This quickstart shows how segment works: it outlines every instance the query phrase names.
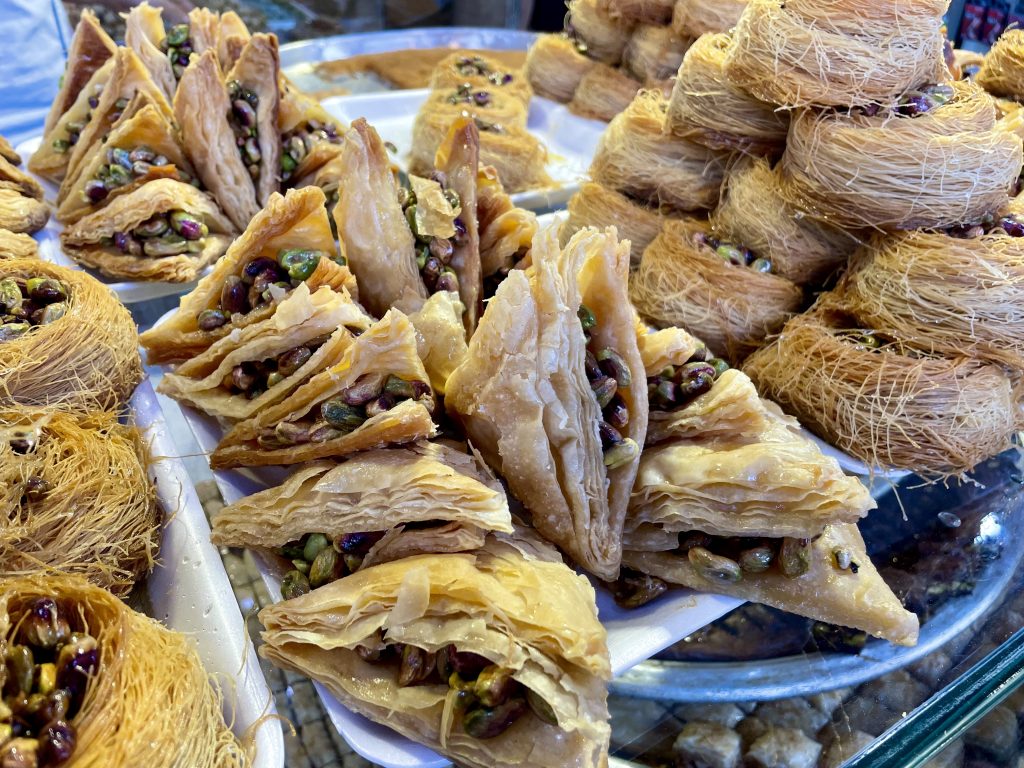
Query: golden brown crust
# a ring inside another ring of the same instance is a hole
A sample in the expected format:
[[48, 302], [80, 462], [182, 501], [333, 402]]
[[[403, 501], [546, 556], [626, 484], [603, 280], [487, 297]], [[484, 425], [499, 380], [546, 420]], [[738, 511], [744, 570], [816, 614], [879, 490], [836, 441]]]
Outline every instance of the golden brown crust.
[[[262, 256], [277, 259], [280, 251], [289, 248], [307, 248], [333, 254], [337, 252], [324, 205], [324, 195], [318, 187], [309, 187], [301, 190], [291, 190], [285, 195], [272, 195], [267, 207], [259, 213], [216, 263], [212, 273], [203, 278], [193, 291], [181, 298], [176, 312], [166, 321], [144, 333], [140, 339], [151, 364], [187, 359], [200, 353], [216, 341], [235, 330], [271, 316], [273, 310], [271, 305], [243, 315], [233, 316], [231, 322], [213, 331], [200, 331], [196, 319], [202, 311], [218, 305], [223, 284], [230, 275], [239, 275], [249, 260]], [[347, 268], [322, 258], [309, 282], [311, 289], [325, 283], [339, 288], [343, 286], [355, 297], [356, 281]]]
[[0, 134], [0, 157], [17, 166], [21, 165], [23, 159], [15, 150], [7, 139]]
[[[325, 684], [348, 707], [450, 757], [459, 764], [476, 768], [505, 768], [528, 765], [538, 768], [598, 768], [605, 765], [608, 736], [605, 682], [610, 676], [604, 628], [598, 623], [591, 585], [561, 563], [534, 559], [514, 537], [492, 536], [481, 550], [469, 554], [419, 556], [368, 568], [303, 596], [268, 607], [259, 615], [266, 628], [261, 652], [277, 664], [310, 676]], [[460, 714], [446, 705], [448, 686], [397, 686], [395, 665], [373, 665], [362, 661], [353, 649], [360, 643], [379, 648], [376, 630], [382, 627], [388, 642], [408, 642], [433, 651], [451, 643], [513, 671], [513, 677], [548, 701], [560, 725], [546, 725], [529, 713], [497, 738], [481, 740], [466, 736]]]
[[15, 189], [25, 196], [43, 202], [44, 195], [43, 188], [33, 176], [23, 171], [4, 157], [0, 157], [0, 185], [7, 189]]
[[621, 60], [623, 51], [628, 41], [633, 22], [629, 20], [610, 18], [608, 4], [602, 0], [573, 0], [568, 3], [569, 12], [568, 17], [572, 33], [585, 44], [587, 56], [595, 61], [611, 66], [617, 65]]
[[585, 227], [615, 226], [621, 239], [631, 241], [631, 261], [634, 266], [639, 264], [642, 253], [659, 233], [665, 218], [658, 210], [638, 202], [603, 185], [588, 181], [581, 184], [579, 191], [569, 200], [568, 207], [569, 216], [563, 231], [563, 239]]
[[384, 317], [359, 336], [343, 350], [341, 357], [328, 368], [312, 377], [284, 402], [272, 406], [233, 427], [223, 438], [210, 458], [211, 468], [292, 464], [433, 437], [436, 429], [429, 413], [433, 405], [432, 395], [425, 396], [426, 400], [403, 400], [391, 409], [368, 419], [353, 431], [318, 442], [287, 444], [266, 438], [278, 433], [281, 424], [298, 425], [302, 420], [319, 418], [321, 404], [336, 396], [364, 374], [394, 375], [409, 381], [428, 382], [428, 377], [417, 352], [415, 330], [406, 316], [396, 310], [390, 310]]
[[[429, 86], [432, 90], [450, 90], [468, 82], [476, 89], [482, 89], [492, 93], [498, 93], [513, 97], [527, 106], [533, 94], [531, 86], [521, 69], [515, 68], [511, 69], [501, 62], [485, 54], [468, 55], [460, 52], [453, 52], [438, 63], [432, 73]], [[486, 69], [489, 74], [480, 74], [476, 66]], [[472, 59], [472, 63], [467, 63], [467, 59]]]
[[145, 1], [132, 8], [125, 17], [125, 45], [134, 50], [149, 71], [154, 81], [162, 91], [169, 103], [174, 97], [177, 84], [168, 56], [159, 47], [165, 36], [165, 29], [162, 17], [163, 8], [151, 6]]
[[9, 187], [0, 183], [0, 227], [16, 233], [34, 233], [43, 228], [49, 218], [50, 212], [49, 206], [45, 202], [29, 197], [23, 196], [18, 189]]
[[0, 228], [0, 260], [7, 259], [26, 259], [39, 257], [38, 244], [31, 236], [21, 233], [16, 233], [4, 228]]
[[227, 117], [231, 110], [231, 106], [216, 55], [213, 51], [208, 50], [187, 67], [181, 78], [174, 100], [174, 112], [182, 134], [183, 144], [204, 185], [239, 230], [245, 229], [260, 208], [251, 176], [243, 164]]
[[[802, 576], [789, 578], [773, 570], [759, 574], [745, 574], [739, 582], [710, 581], [698, 573], [687, 557], [667, 552], [624, 552], [623, 563], [629, 567], [672, 583], [718, 594], [725, 594], [768, 605], [821, 621], [860, 629], [899, 645], [916, 645], [919, 628], [917, 616], [905, 609], [879, 575], [867, 554], [863, 540], [855, 525], [834, 525], [827, 528], [823, 536], [812, 543], [810, 569]], [[834, 549], [848, 550], [859, 570], [839, 570], [835, 565]]]
[[634, 29], [623, 55], [623, 67], [638, 80], [652, 87], [675, 76], [691, 43], [691, 39], [677, 36], [670, 27], [650, 24], [639, 24]]
[[570, 111], [582, 117], [608, 121], [627, 108], [643, 85], [618, 69], [599, 63], [588, 71], [581, 79], [569, 104]]
[[535, 40], [528, 52], [524, 71], [537, 95], [565, 103], [570, 102], [580, 82], [585, 75], [596, 63], [581, 53], [575, 43], [563, 34], [541, 34]]
[[[103, 29], [93, 11], [85, 7], [76, 28], [68, 52], [67, 64], [60, 88], [52, 104], [44, 124], [43, 135], [50, 132], [60, 118], [74, 103], [95, 72], [113, 55], [116, 49], [116, 44]], [[20, 164], [20, 159], [11, 161]]]
[[[509, 273], [490, 302], [472, 339], [467, 360], [448, 378], [445, 406], [460, 418], [475, 444], [532, 513], [533, 523], [544, 536], [566, 550], [581, 566], [605, 579], [613, 579], [618, 571], [621, 526], [638, 459], [606, 470], [597, 428], [601, 410], [584, 376], [586, 344], [576, 311], [584, 302], [598, 318], [596, 345], [614, 348], [627, 361], [635, 383], [644, 381], [631, 308], [624, 291], [628, 272], [628, 250], [615, 239], [614, 230], [602, 234], [590, 229], [575, 235], [564, 251], [559, 250], [556, 226], [539, 232], [533, 246], [533, 263], [529, 270]], [[619, 390], [631, 414], [623, 435], [642, 445], [647, 421], [646, 396], [643, 385]]]
[[260, 152], [259, 175], [256, 187], [256, 198], [261, 206], [265, 205], [272, 193], [278, 191], [279, 184], [281, 144], [278, 131], [279, 91], [277, 84], [280, 70], [277, 38], [273, 35], [258, 34], [251, 37], [242, 50], [235, 64], [227, 75], [227, 82], [237, 81], [258, 95], [257, 118], [258, 141]]
[[538, 230], [537, 216], [530, 211], [515, 206], [506, 192], [494, 167], [482, 165], [479, 169], [477, 184], [477, 220], [480, 239], [481, 272], [484, 277], [490, 277], [502, 269], [511, 269], [529, 249]]
[[728, 32], [735, 26], [750, 0], [676, 0], [672, 15], [671, 26], [677, 35], [695, 38], [708, 33], [715, 34]]
[[[120, 120], [104, 142], [95, 144], [83, 161], [80, 172], [73, 184], [69, 178], [61, 185], [56, 218], [64, 224], [72, 224], [84, 216], [104, 207], [122, 195], [132, 192], [149, 181], [160, 178], [180, 179], [179, 170], [189, 179], [195, 178], [195, 172], [185, 156], [173, 127], [167, 117], [151, 104], [146, 103], [126, 119]], [[110, 189], [102, 201], [93, 202], [86, 193], [86, 184], [96, 177], [101, 167], [108, 163], [107, 152], [112, 148], [131, 150], [139, 147], [145, 147], [168, 159], [169, 163], [163, 166], [153, 166], [146, 175], [133, 179], [128, 184]]]

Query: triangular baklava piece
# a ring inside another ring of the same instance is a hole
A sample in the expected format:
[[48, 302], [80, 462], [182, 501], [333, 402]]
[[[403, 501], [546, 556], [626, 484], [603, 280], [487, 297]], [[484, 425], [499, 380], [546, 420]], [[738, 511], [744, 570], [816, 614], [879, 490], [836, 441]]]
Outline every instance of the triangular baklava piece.
[[537, 217], [533, 212], [515, 206], [502, 184], [495, 169], [490, 166], [482, 166], [479, 171], [477, 183], [477, 220], [480, 244], [481, 273], [485, 283], [485, 295], [491, 295], [498, 284], [519, 261], [528, 253], [538, 229]]
[[606, 685], [610, 675], [605, 629], [598, 621], [591, 584], [558, 560], [541, 559], [535, 555], [550, 556], [539, 543], [496, 534], [478, 551], [464, 554], [423, 555], [374, 566], [305, 594], [264, 609], [259, 616], [265, 627], [261, 654], [276, 664], [322, 682], [346, 707], [437, 751], [459, 765], [475, 768], [598, 768], [606, 765], [609, 734]]
[[302, 282], [276, 306], [271, 316], [220, 339], [202, 353], [186, 361], [162, 378], [158, 391], [210, 415], [230, 421], [246, 419], [286, 398], [302, 383], [338, 360], [357, 334], [366, 330], [374, 322], [351, 298], [344, 287], [336, 290], [324, 285], [313, 292]]
[[285, 401], [263, 410], [237, 425], [225, 435], [209, 460], [213, 468], [294, 464], [314, 459], [346, 455], [357, 451], [414, 441], [432, 436], [436, 430], [431, 417], [434, 401], [427, 374], [418, 355], [415, 330], [406, 316], [396, 310], [392, 310], [349, 344], [335, 363], [303, 384]]
[[316, 100], [299, 90], [282, 73], [280, 77], [279, 130], [281, 137], [281, 182], [286, 185], [316, 172], [325, 164], [340, 154], [342, 137], [346, 129], [344, 125], [336, 121]]
[[[168, 103], [174, 98], [178, 80], [174, 68], [175, 63], [183, 68], [170, 48], [176, 48], [187, 41], [187, 31], [183, 40], [178, 41], [182, 30], [173, 28], [169, 34], [166, 30], [162, 18], [163, 8], [150, 6], [145, 0], [128, 11], [125, 17], [125, 45], [132, 49], [149, 71], [155, 83], [160, 87]], [[191, 48], [183, 55], [186, 65]], [[162, 50], [162, 43], [166, 49]]]
[[323, 285], [345, 289], [355, 297], [355, 279], [340, 260], [325, 209], [323, 194], [316, 186], [272, 196], [267, 207], [254, 217], [242, 235], [232, 243], [225, 255], [217, 261], [211, 274], [203, 278], [194, 290], [181, 298], [177, 311], [164, 322], [139, 337], [151, 364], [185, 360], [197, 355], [234, 330], [268, 318], [273, 314], [273, 307], [299, 282], [308, 282], [311, 290]]
[[447, 380], [445, 407], [463, 422], [472, 440], [532, 514], [533, 524], [544, 537], [560, 546], [582, 567], [604, 579], [615, 579], [620, 564], [622, 528], [647, 426], [647, 404], [643, 368], [638, 349], [633, 312], [626, 295], [629, 261], [629, 244], [618, 242], [613, 229], [603, 233], [589, 228], [574, 235], [564, 250], [559, 249], [557, 225], [542, 230], [533, 242], [531, 267], [511, 272], [491, 299], [472, 339], [466, 360]]
[[97, 143], [83, 160], [81, 171], [73, 184], [68, 180], [62, 185], [56, 217], [64, 224], [72, 224], [81, 218], [102, 208], [118, 197], [138, 189], [143, 184], [154, 179], [167, 178], [189, 183], [195, 178], [195, 171], [187, 160], [170, 121], [154, 106], [147, 104], [114, 128], [103, 143]]
[[[442, 443], [418, 443], [408, 447], [371, 450], [357, 454], [341, 464], [322, 462], [301, 467], [280, 485], [248, 496], [224, 508], [213, 520], [212, 540], [218, 545], [272, 550], [292, 561], [306, 579], [292, 573], [292, 579], [315, 588], [348, 573], [383, 562], [419, 554], [466, 551], [481, 547], [488, 531], [512, 532], [512, 520], [501, 484], [474, 454]], [[332, 544], [337, 554], [327, 570], [321, 562], [316, 573], [309, 573], [318, 553], [311, 550]], [[310, 546], [300, 557], [296, 548]]]
[[[174, 98], [174, 113], [182, 135], [183, 144], [205, 188], [209, 190], [238, 229], [244, 229], [259, 210], [253, 178], [243, 157], [250, 159], [245, 143], [239, 146], [233, 124], [256, 131], [256, 111], [252, 108], [237, 116], [215, 52], [208, 50], [190, 64], [183, 74]], [[252, 126], [241, 126], [243, 120], [251, 121]], [[258, 138], [252, 143], [258, 153]]]
[[189, 282], [197, 278], [201, 270], [224, 253], [233, 239], [233, 226], [209, 196], [190, 185], [173, 179], [155, 179], [116, 199], [109, 205], [81, 219], [61, 233], [61, 243], [65, 252], [78, 263], [94, 268], [110, 278]]
[[103, 29], [93, 11], [85, 7], [82, 12], [71, 41], [66, 66], [58, 92], [52, 104], [44, 125], [44, 135], [50, 132], [62, 115], [70, 109], [95, 72], [113, 56], [116, 50], [116, 44]]
[[280, 69], [277, 39], [275, 35], [255, 34], [248, 40], [227, 77], [228, 94], [231, 101], [231, 116], [229, 121], [234, 131], [236, 142], [243, 142], [238, 150], [255, 186], [257, 202], [264, 206], [271, 194], [278, 191], [279, 183], [281, 144], [278, 132], [279, 108], [278, 82]]

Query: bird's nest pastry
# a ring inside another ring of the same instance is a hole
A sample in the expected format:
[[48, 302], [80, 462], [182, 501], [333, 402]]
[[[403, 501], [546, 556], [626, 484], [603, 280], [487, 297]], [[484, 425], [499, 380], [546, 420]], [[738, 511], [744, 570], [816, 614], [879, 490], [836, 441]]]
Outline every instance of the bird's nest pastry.
[[82, 218], [61, 233], [61, 243], [66, 253], [79, 264], [94, 268], [111, 278], [158, 280], [170, 282], [190, 282], [197, 279], [203, 269], [224, 254], [233, 238], [234, 227], [209, 196], [189, 184], [171, 179], [156, 179], [118, 198], [107, 206]]
[[1005, 31], [985, 56], [980, 69], [975, 78], [976, 83], [993, 95], [1016, 100], [1024, 99], [1024, 30], [1017, 28]]
[[667, 130], [679, 137], [692, 140], [718, 150], [738, 150], [750, 154], [779, 155], [784, 147], [789, 124], [789, 115], [758, 99], [733, 84], [725, 72], [725, 58], [731, 39], [729, 34], [702, 35], [687, 50], [673, 87], [668, 107]]
[[916, 6], [906, 2], [837, 0], [829, 3], [751, 0], [735, 27], [726, 65], [727, 76], [737, 85], [761, 100], [787, 107], [813, 105], [845, 107], [891, 101], [904, 92], [928, 82], [940, 82], [948, 76], [944, 58], [941, 3], [929, 2]]
[[643, 85], [619, 69], [599, 62], [583, 75], [569, 104], [570, 111], [582, 117], [609, 121], [629, 106]]
[[579, 41], [590, 59], [614, 67], [621, 62], [623, 52], [629, 40], [633, 23], [611, 18], [607, 11], [607, 5], [600, 0], [572, 0], [568, 4], [568, 12], [566, 18], [566, 29], [571, 38]]
[[782, 164], [785, 196], [797, 207], [838, 226], [892, 229], [943, 228], [980, 219], [983, 215], [1002, 208], [1021, 170], [1021, 138], [998, 126], [992, 97], [968, 81], [959, 81], [949, 85], [932, 86], [905, 95], [891, 107], [817, 113], [807, 109], [794, 116]]
[[563, 240], [585, 227], [615, 226], [620, 239], [630, 241], [632, 266], [638, 265], [643, 252], [658, 235], [666, 218], [658, 209], [600, 184], [588, 181], [583, 183], [568, 203], [568, 218], [563, 229]]
[[[251, 764], [251, 756], [226, 726], [221, 711], [222, 698], [204, 670], [190, 637], [168, 630], [155, 621], [130, 609], [113, 595], [77, 577], [34, 577], [0, 579], [0, 628], [8, 667], [12, 672], [5, 687], [5, 702], [24, 726], [20, 734], [4, 744], [5, 755], [36, 754], [40, 765], [100, 765], [122, 768], [144, 765], [159, 768], [187, 765], [199, 768], [239, 768]], [[37, 703], [30, 710], [25, 701]]]
[[565, 34], [547, 34], [539, 36], [528, 51], [525, 66], [525, 73], [536, 94], [563, 103], [571, 101], [584, 76], [595, 66], [595, 61], [580, 52], [580, 46]]
[[39, 409], [0, 409], [0, 502], [3, 508], [0, 514], [0, 566], [7, 577], [54, 572], [76, 574], [123, 597], [128, 594], [135, 582], [153, 568], [160, 520], [152, 485], [147, 476], [147, 457], [137, 430], [119, 424], [115, 413], [95, 412], [80, 416]]
[[591, 180], [654, 205], [684, 211], [711, 209], [718, 200], [720, 187], [725, 173], [728, 156], [699, 144], [676, 138], [664, 131], [668, 102], [659, 92], [645, 91], [638, 95], [625, 111], [615, 117], [602, 136], [590, 168]]
[[68, 269], [35, 259], [0, 260], [0, 303], [3, 309], [0, 319], [0, 403], [112, 410], [123, 406], [143, 376], [136, 327], [129, 313], [107, 288], [85, 272]]
[[967, 472], [981, 461], [1009, 447], [1022, 422], [1019, 393], [1001, 368], [966, 357], [947, 359], [918, 354], [896, 340], [884, 336], [827, 306], [824, 310], [792, 318], [772, 343], [749, 358], [743, 367], [760, 390], [828, 442], [873, 467], [909, 469], [925, 477], [949, 477]]
[[749, 0], [676, 0], [670, 25], [677, 35], [695, 38], [705, 34], [726, 33], [734, 27], [748, 4]]
[[721, 239], [711, 232], [706, 222], [691, 218], [666, 220], [661, 233], [644, 252], [638, 269], [630, 278], [630, 297], [641, 316], [656, 327], [676, 326], [688, 329], [705, 341], [713, 351], [734, 362], [741, 360], [762, 344], [766, 336], [779, 330], [790, 315], [800, 309], [803, 292], [794, 283], [774, 273], [774, 265], [742, 244]]

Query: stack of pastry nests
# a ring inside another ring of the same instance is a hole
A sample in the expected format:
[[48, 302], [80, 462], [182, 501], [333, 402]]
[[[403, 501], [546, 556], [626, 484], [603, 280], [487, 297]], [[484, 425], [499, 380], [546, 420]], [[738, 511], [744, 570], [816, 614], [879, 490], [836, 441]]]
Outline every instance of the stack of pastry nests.
[[748, 0], [570, 0], [563, 33], [539, 35], [528, 53], [526, 70], [530, 81], [538, 94], [567, 104], [575, 114], [607, 121], [623, 111], [641, 88], [661, 90], [667, 95], [672, 90], [672, 79], [689, 47], [702, 34], [728, 31], [736, 23]]
[[316, 175], [338, 152], [342, 126], [281, 74], [276, 36], [250, 33], [237, 15], [193, 8], [186, 23], [165, 28], [160, 10], [142, 2], [126, 15], [125, 47], [116, 46], [91, 13], [84, 13], [76, 30], [63, 83], [46, 121], [42, 142], [29, 161], [29, 170], [58, 184], [56, 219], [66, 226], [60, 238], [66, 254], [112, 278], [190, 282], [225, 252], [227, 246], [277, 190], [327, 182]]
[[[567, 234], [589, 225], [615, 223], [634, 243], [630, 294], [642, 318], [656, 326], [680, 324], [733, 364], [742, 364], [762, 392], [832, 443], [872, 466], [906, 469], [932, 477], [958, 476], [1007, 446], [1022, 422], [1018, 399], [1020, 344], [1009, 339], [1020, 320], [1012, 308], [1021, 278], [1021, 224], [1011, 200], [1021, 168], [1021, 142], [988, 94], [970, 81], [955, 79], [941, 24], [945, 3], [819, 3], [752, 0], [729, 32], [702, 35], [687, 49], [669, 98], [655, 91], [642, 92], [609, 124], [593, 162], [590, 180], [570, 202]], [[1010, 72], [1005, 43], [992, 53]]]

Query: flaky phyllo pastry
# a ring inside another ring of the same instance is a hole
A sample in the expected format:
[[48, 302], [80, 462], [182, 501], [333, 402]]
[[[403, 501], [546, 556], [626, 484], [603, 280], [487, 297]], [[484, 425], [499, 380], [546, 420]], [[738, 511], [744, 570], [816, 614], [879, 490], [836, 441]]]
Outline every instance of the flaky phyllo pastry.
[[301, 91], [282, 74], [279, 78], [279, 109], [278, 128], [281, 140], [280, 176], [283, 183], [312, 174], [339, 154], [342, 135], [346, 129], [344, 125], [338, 124], [319, 102]]
[[72, 224], [84, 216], [106, 206], [118, 197], [131, 192], [147, 182], [158, 178], [168, 178], [188, 183], [195, 179], [195, 171], [186, 158], [170, 120], [151, 104], [146, 104], [130, 117], [117, 125], [102, 143], [96, 143], [83, 160], [82, 169], [73, 182], [69, 179], [62, 183], [58, 197], [57, 219], [66, 224]]
[[133, 279], [154, 279], [172, 282], [188, 282], [196, 279], [200, 271], [224, 253], [232, 240], [234, 228], [209, 196], [189, 184], [171, 179], [156, 179], [117, 199], [107, 206], [81, 219], [60, 234], [63, 250], [78, 263], [95, 268], [109, 277]]
[[84, 8], [75, 30], [68, 52], [66, 68], [61, 80], [60, 88], [52, 104], [44, 125], [44, 137], [48, 135], [61, 116], [70, 109], [95, 72], [107, 62], [116, 50], [116, 45], [100, 24], [94, 12]]
[[[250, 104], [244, 118], [237, 118], [231, 94], [215, 52], [211, 49], [194, 60], [184, 71], [174, 98], [174, 115], [180, 129], [184, 146], [203, 183], [238, 229], [244, 229], [260, 209], [253, 178], [260, 173], [259, 141], [250, 135], [239, 147], [233, 122], [242, 119], [252, 122], [246, 129], [257, 131], [261, 122]], [[250, 172], [249, 165], [256, 165], [256, 174]]]
[[178, 310], [164, 322], [143, 334], [140, 339], [151, 364], [188, 359], [197, 355], [234, 330], [266, 319], [273, 314], [275, 306], [299, 283], [307, 282], [312, 292], [324, 284], [339, 289], [343, 287], [355, 298], [355, 279], [339, 258], [324, 206], [324, 195], [318, 187], [290, 191], [284, 196], [274, 193], [267, 206], [249, 224], [244, 233], [231, 244], [224, 256], [217, 261], [212, 272], [201, 280], [193, 291], [181, 298]]
[[320, 458], [345, 455], [367, 449], [409, 442], [432, 436], [436, 430], [431, 417], [434, 401], [427, 374], [417, 352], [416, 333], [408, 318], [398, 310], [390, 311], [346, 347], [337, 363], [310, 378], [284, 401], [258, 412], [251, 418], [238, 424], [225, 435], [209, 461], [214, 468], [292, 464]]
[[477, 179], [477, 223], [480, 245], [481, 272], [485, 282], [496, 286], [528, 252], [538, 229], [537, 217], [533, 212], [515, 206], [503, 186], [496, 170], [490, 166], [480, 166]]
[[368, 568], [299, 597], [265, 608], [259, 616], [266, 628], [260, 653], [278, 665], [308, 675], [326, 685], [347, 707], [440, 752], [458, 764], [478, 768], [501, 768], [526, 765], [548, 768], [595, 768], [606, 764], [609, 733], [605, 683], [610, 677], [605, 630], [597, 620], [594, 592], [587, 580], [562, 564], [555, 554], [533, 543], [497, 534], [475, 553], [417, 556]]
[[647, 402], [632, 309], [625, 294], [630, 252], [627, 243], [619, 243], [613, 231], [583, 230], [572, 238], [564, 250], [560, 250], [556, 225], [541, 231], [533, 242], [531, 268], [512, 271], [496, 290], [471, 341], [467, 360], [447, 379], [446, 408], [463, 423], [472, 440], [531, 513], [534, 526], [584, 568], [605, 579], [615, 579], [620, 564], [622, 526], [647, 427]]
[[[301, 467], [279, 486], [256, 493], [224, 508], [213, 521], [212, 540], [219, 545], [287, 551], [292, 543], [308, 544], [311, 537], [319, 534], [325, 547], [330, 541], [336, 552], [327, 554], [330, 568], [320, 564], [316, 573], [309, 573], [317, 588], [325, 580], [383, 562], [419, 554], [466, 551], [482, 547], [487, 531], [513, 532], [507, 500], [498, 481], [475, 455], [444, 444], [418, 443], [405, 448], [377, 449], [360, 453], [341, 464], [322, 462]], [[307, 564], [317, 564], [315, 554]]]
[[648, 378], [650, 406], [648, 446], [642, 454], [623, 534], [623, 566], [668, 582], [749, 599], [823, 621], [855, 627], [897, 643], [914, 644], [917, 634], [917, 618], [903, 607], [872, 566], [855, 523], [876, 505], [858, 479], [845, 476], [835, 460], [826, 456], [772, 403], [762, 400], [746, 375], [707, 355], [705, 348], [678, 328], [649, 333], [640, 326], [640, 347]]
[[337, 290], [323, 285], [311, 294], [307, 283], [301, 283], [276, 306], [271, 316], [220, 339], [202, 353], [184, 362], [162, 378], [157, 390], [210, 415], [231, 421], [249, 418], [260, 410], [283, 400], [312, 375], [336, 363], [357, 334], [369, 328], [373, 321], [352, 299], [343, 287]]

